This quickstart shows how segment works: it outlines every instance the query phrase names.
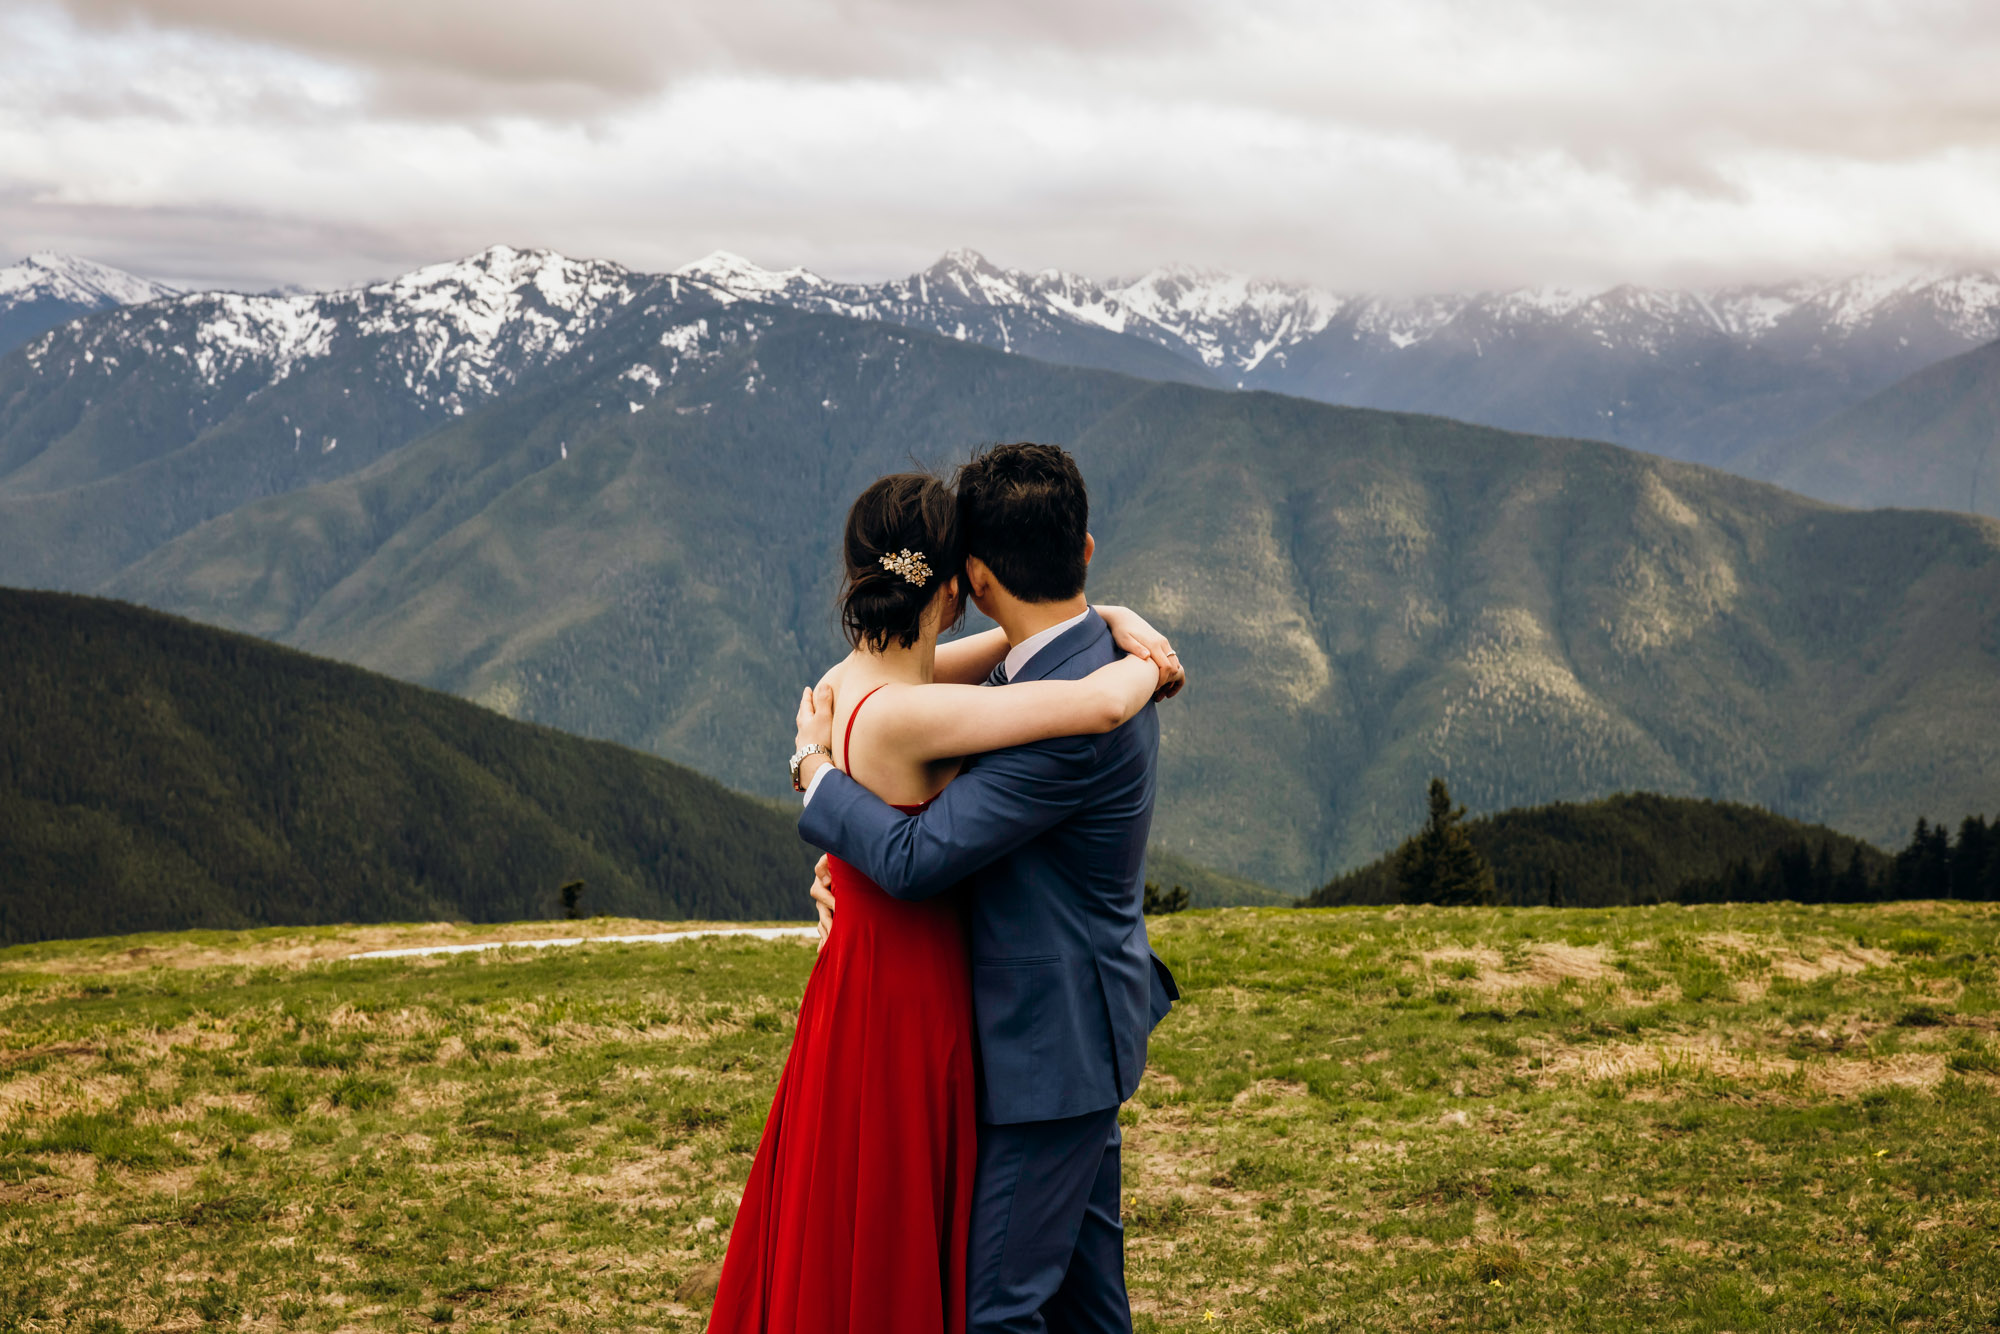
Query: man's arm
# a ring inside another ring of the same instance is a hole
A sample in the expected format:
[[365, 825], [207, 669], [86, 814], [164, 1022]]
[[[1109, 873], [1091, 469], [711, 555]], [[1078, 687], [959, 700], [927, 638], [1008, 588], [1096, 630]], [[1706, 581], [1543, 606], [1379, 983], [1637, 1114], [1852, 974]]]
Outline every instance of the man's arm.
[[989, 754], [950, 783], [928, 810], [914, 816], [900, 812], [836, 769], [829, 769], [819, 781], [800, 821], [800, 837], [856, 867], [892, 896], [910, 901], [929, 898], [1032, 839], [1078, 809], [1090, 792], [1095, 747], [1088, 738], [1066, 738]]

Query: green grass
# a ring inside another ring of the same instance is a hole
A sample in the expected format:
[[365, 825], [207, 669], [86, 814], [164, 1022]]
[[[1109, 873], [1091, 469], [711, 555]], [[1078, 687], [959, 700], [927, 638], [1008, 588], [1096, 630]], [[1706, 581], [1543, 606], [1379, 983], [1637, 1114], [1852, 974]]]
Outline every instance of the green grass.
[[[2000, 908], [1902, 904], [1855, 908], [1228, 910], [1151, 921], [1185, 999], [1155, 1036], [1148, 1079], [1124, 1113], [1130, 1282], [1139, 1330], [1640, 1329], [1670, 1331], [1991, 1329], [2000, 1317], [2000, 1104]], [[0, 950], [0, 1329], [701, 1329], [700, 1273], [720, 1257], [813, 954], [800, 944], [725, 941], [358, 962], [290, 954], [276, 932], [181, 951], [157, 936], [141, 956], [119, 941]]]

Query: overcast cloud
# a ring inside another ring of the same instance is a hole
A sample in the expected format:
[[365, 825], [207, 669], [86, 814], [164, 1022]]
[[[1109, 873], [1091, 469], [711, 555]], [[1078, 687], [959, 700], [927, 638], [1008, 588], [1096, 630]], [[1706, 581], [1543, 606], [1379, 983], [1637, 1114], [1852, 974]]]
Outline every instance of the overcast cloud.
[[1205, 5], [1096, 0], [961, 4], [924, 0], [807, 4], [781, 0], [344, 0], [88, 0], [0, 3], [0, 252], [63, 248], [174, 281], [252, 286], [353, 283], [503, 241], [666, 269], [717, 248], [847, 278], [904, 274], [963, 244], [1004, 263], [1115, 276], [1173, 259], [1380, 291], [1600, 282], [1703, 283], [1922, 266], [2000, 266], [2000, 6], [1959, 0], [1841, 3], [1831, 0], [1431, 0]]

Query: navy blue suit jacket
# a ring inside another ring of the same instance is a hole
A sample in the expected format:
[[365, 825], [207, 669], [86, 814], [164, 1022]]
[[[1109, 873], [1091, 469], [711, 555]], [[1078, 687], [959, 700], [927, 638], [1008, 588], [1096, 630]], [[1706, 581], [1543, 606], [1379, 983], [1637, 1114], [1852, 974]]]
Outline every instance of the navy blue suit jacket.
[[[1156, 788], [1158, 719], [1151, 705], [1114, 732], [1040, 742], [975, 757], [927, 810], [912, 817], [896, 810], [836, 769], [825, 773], [801, 819], [801, 837], [860, 869], [891, 895], [908, 900], [927, 898], [963, 883], [967, 891], [975, 1010], [981, 1062], [980, 1119], [995, 1125], [1064, 1118], [1115, 1106], [1133, 1094], [1143, 1071], [1148, 1035], [1177, 995], [1171, 975], [1149, 948], [1143, 912], [1143, 868]], [[1106, 624], [1093, 612], [1034, 656], [1015, 680], [1077, 679], [1119, 657]]]

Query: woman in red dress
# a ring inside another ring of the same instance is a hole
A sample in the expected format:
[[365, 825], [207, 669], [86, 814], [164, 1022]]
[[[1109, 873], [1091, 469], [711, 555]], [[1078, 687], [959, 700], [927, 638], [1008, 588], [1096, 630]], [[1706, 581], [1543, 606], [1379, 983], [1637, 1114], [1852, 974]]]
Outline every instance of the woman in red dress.
[[[735, 1221], [709, 1326], [710, 1334], [961, 1334], [965, 1325], [965, 1248], [975, 1160], [975, 1042], [969, 969], [959, 913], [949, 896], [914, 904], [895, 899], [837, 858], [830, 867], [839, 907], [805, 991], [791, 1047]], [[919, 811], [956, 775], [961, 757], [1045, 738], [1111, 730], [1139, 711], [1163, 682], [1166, 645], [1142, 620], [1118, 608], [1100, 608], [1128, 656], [1079, 681], [1024, 682], [1001, 690], [979, 687], [1008, 649], [998, 630], [939, 646], [937, 637], [963, 614], [954, 497], [935, 477], [905, 473], [878, 480], [854, 503], [846, 526], [843, 623], [854, 650], [802, 703], [800, 716], [831, 707], [840, 744], [832, 760], [886, 801]]]

